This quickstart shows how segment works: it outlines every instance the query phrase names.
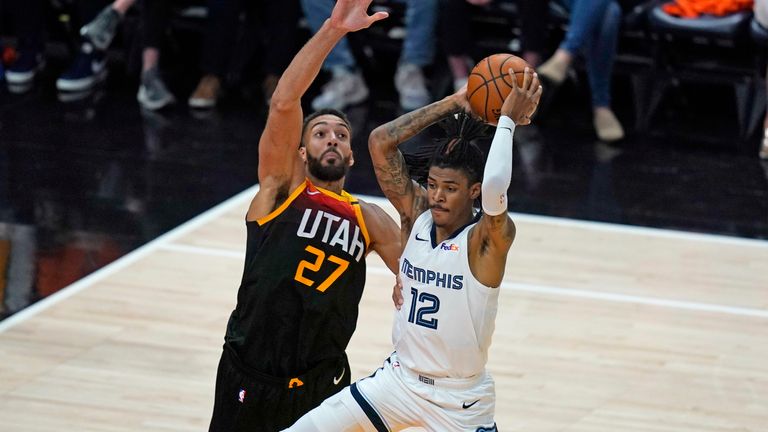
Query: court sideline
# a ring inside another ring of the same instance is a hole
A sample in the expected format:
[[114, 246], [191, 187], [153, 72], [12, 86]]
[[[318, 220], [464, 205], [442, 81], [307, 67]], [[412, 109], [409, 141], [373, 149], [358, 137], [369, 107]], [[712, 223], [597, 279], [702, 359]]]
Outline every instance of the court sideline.
[[[497, 384], [497, 420], [500, 430], [541, 431], [763, 431], [768, 421], [768, 344], [768, 273], [768, 242], [513, 214], [519, 233], [509, 258], [489, 365]], [[256, 189], [251, 188], [103, 269], [0, 323], [0, 425], [7, 431], [81, 430], [86, 431], [205, 431], [212, 404], [214, 377], [227, 317], [233, 306], [241, 272], [245, 235], [243, 214]], [[370, 374], [390, 352], [391, 292], [393, 279], [378, 258], [370, 259], [368, 281], [357, 330], [349, 348], [353, 379]]]

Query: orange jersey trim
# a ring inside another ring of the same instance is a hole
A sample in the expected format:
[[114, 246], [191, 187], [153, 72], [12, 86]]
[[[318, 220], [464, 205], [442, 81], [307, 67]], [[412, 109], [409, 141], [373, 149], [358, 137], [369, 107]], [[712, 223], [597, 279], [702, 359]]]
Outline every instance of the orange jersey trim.
[[260, 226], [270, 221], [280, 215], [306, 188], [308, 184], [308, 180], [305, 180], [302, 184], [297, 187], [291, 194], [278, 208], [274, 210], [266, 216], [257, 220], [258, 225]]

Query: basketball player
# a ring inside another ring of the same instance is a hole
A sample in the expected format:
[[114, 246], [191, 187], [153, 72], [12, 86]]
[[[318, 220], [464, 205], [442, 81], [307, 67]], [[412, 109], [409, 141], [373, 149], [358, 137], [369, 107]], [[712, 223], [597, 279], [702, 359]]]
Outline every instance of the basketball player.
[[327, 53], [346, 33], [366, 28], [376, 21], [387, 17], [385, 13], [366, 14], [371, 0], [338, 0], [332, 15], [296, 56], [282, 76], [272, 97], [266, 127], [260, 139], [258, 176], [260, 187], [247, 212], [247, 244], [244, 271], [235, 308], [227, 326], [224, 348], [217, 372], [215, 404], [209, 431], [276, 431], [287, 427], [308, 411], [349, 384], [350, 374], [345, 350], [355, 327], [366, 273], [365, 256], [374, 249], [395, 273], [401, 248], [396, 223], [380, 208], [354, 198], [342, 189], [346, 173], [353, 163], [351, 144], [351, 126], [343, 113], [331, 109], [311, 114], [302, 122], [301, 98], [316, 76]]
[[[407, 239], [401, 258], [399, 276], [403, 287], [404, 305], [396, 312], [393, 330], [394, 352], [374, 374], [355, 383], [300, 419], [289, 431], [295, 432], [334, 431], [392, 431], [417, 426], [433, 431], [497, 431], [494, 419], [495, 399], [494, 384], [485, 367], [494, 326], [499, 287], [503, 278], [507, 254], [515, 236], [515, 227], [507, 212], [507, 189], [511, 179], [513, 133], [516, 125], [528, 125], [542, 93], [536, 74], [526, 67], [523, 85], [519, 88], [513, 74], [514, 89], [505, 101], [483, 172], [483, 153], [470, 141], [476, 128], [463, 112], [456, 119], [455, 136], [449, 136], [434, 154], [430, 163], [426, 190], [408, 177], [408, 171], [398, 145], [433, 123], [467, 107], [465, 88], [443, 100], [401, 117], [374, 130], [369, 138], [369, 146], [379, 184], [401, 216], [401, 235]], [[473, 202], [482, 192], [482, 212], [474, 213]]]

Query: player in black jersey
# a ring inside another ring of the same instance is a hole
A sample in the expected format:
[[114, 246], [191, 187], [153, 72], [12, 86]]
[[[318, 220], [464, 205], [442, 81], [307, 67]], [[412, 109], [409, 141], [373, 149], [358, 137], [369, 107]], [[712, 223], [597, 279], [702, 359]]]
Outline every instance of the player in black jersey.
[[310, 115], [302, 122], [301, 98], [317, 75], [324, 59], [336, 43], [347, 33], [366, 28], [388, 14], [380, 12], [369, 16], [367, 10], [372, 0], [338, 0], [331, 16], [295, 57], [283, 74], [272, 97], [266, 126], [259, 143], [259, 189], [246, 215], [248, 235], [244, 270], [236, 306], [227, 325], [224, 348], [217, 373], [215, 403], [209, 431], [277, 431], [289, 426], [302, 415], [349, 384], [350, 372], [345, 350], [355, 328], [365, 277], [365, 256], [375, 250], [395, 274], [400, 247], [399, 227], [381, 208], [354, 198], [342, 189], [346, 173], [353, 163], [351, 144], [351, 127], [343, 112], [324, 110]]

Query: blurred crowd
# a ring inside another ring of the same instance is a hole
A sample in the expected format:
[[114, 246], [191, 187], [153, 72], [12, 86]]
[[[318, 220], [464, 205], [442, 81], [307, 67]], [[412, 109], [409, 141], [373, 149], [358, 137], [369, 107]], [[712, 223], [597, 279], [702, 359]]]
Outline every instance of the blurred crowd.
[[[56, 78], [56, 88], [61, 93], [86, 91], [102, 83], [109, 73], [106, 58], [107, 51], [139, 46], [141, 68], [136, 100], [145, 110], [159, 110], [178, 102], [166, 82], [160, 60], [162, 48], [173, 18], [183, 7], [198, 6], [206, 13], [199, 52], [198, 83], [187, 99], [188, 107], [201, 110], [214, 108], [228, 85], [227, 74], [230, 63], [245, 51], [240, 44], [253, 45], [261, 64], [260, 85], [264, 101], [268, 103], [280, 75], [303, 42], [301, 28], [316, 31], [330, 14], [335, 0], [116, 0], [111, 3], [101, 0], [0, 0], [0, 51], [3, 55], [0, 65], [0, 78], [17, 91], [28, 91], [46, 64], [46, 45], [50, 36], [49, 19], [53, 10], [68, 9], [70, 47], [69, 66]], [[402, 42], [393, 80], [402, 109], [412, 110], [425, 105], [442, 95], [430, 82], [428, 72], [437, 59], [447, 64], [452, 80], [451, 85], [457, 89], [466, 84], [468, 75], [478, 56], [476, 28], [471, 25], [472, 15], [494, 7], [514, 8], [518, 17], [519, 28], [513, 31], [520, 43], [512, 48], [534, 66], [550, 91], [568, 79], [570, 70], [578, 63], [586, 75], [591, 97], [593, 126], [596, 136], [604, 142], [618, 141], [625, 137], [625, 128], [612, 107], [612, 82], [620, 32], [625, 14], [642, 3], [661, 3], [647, 0], [396, 0], [373, 2], [373, 7], [385, 7], [392, 2], [402, 4], [404, 9]], [[341, 109], [365, 101], [369, 96], [369, 85], [346, 38], [336, 46], [323, 65], [329, 79], [311, 102], [312, 109], [331, 108]], [[545, 42], [553, 4], [563, 11], [567, 20], [562, 40], [554, 50]], [[121, 47], [110, 47], [126, 16], [133, 16], [139, 23], [133, 42], [123, 41]], [[757, 19], [766, 26], [765, 0], [758, 0], [754, 6]], [[766, 115], [764, 141], [759, 154], [768, 159], [768, 119]], [[685, 11], [695, 0], [670, 0]], [[750, 1], [741, 1], [737, 7], [753, 7]]]

